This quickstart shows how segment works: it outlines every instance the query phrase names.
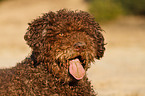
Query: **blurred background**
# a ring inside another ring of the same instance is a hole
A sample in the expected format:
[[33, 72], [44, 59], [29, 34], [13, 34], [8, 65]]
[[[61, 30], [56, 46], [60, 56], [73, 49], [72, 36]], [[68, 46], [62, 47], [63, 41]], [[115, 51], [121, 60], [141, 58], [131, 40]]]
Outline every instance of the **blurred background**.
[[92, 64], [92, 66], [88, 72], [89, 79], [91, 80], [95, 90], [98, 94], [98, 96], [145, 96], [145, 37], [145, 0], [86, 0], [0, 0], [0, 68], [7, 68], [15, 66], [17, 62], [21, 61], [31, 53], [31, 49], [27, 45], [23, 38], [24, 35], [27, 30], [28, 25], [27, 23], [32, 21], [40, 16], [44, 13], [51, 11], [56, 11], [63, 8], [67, 8], [73, 10], [81, 10], [86, 11], [93, 15], [96, 19], [96, 20], [106, 32], [103, 32], [105, 39], [106, 46], [106, 50], [104, 56], [101, 60], [96, 60], [95, 64]]

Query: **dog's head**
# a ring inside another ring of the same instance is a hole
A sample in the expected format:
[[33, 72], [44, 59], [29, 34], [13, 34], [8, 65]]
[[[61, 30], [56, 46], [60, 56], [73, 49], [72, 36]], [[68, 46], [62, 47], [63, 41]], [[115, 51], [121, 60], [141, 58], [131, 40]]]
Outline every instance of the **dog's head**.
[[104, 39], [102, 34], [101, 33], [102, 29], [100, 28], [99, 24], [95, 22], [93, 17], [86, 12], [80, 11], [69, 11], [65, 9], [55, 12], [51, 12], [47, 13], [35, 20], [31, 23], [29, 23], [28, 31], [26, 33], [24, 37], [27, 42], [27, 43], [32, 49], [36, 59], [37, 64], [40, 63], [47, 65], [48, 69], [48, 71], [54, 73], [52, 74], [59, 78], [61, 77], [65, 81], [75, 80], [79, 80], [83, 78], [85, 74], [85, 71], [89, 68], [89, 64], [94, 61], [94, 58], [99, 59], [103, 56], [105, 48], [104, 47]]

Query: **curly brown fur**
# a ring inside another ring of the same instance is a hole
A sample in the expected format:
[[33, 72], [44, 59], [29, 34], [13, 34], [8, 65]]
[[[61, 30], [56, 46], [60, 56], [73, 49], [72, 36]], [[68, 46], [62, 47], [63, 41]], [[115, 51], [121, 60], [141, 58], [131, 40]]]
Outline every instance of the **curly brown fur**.
[[[5, 96], [10, 95], [15, 96], [19, 95], [30, 96], [42, 95], [53, 96], [94, 96], [96, 95], [92, 88], [91, 84], [86, 75], [81, 78], [83, 79], [77, 79], [71, 71], [70, 62], [75, 62], [76, 58], [86, 72], [89, 67], [90, 67], [90, 63], [94, 61], [95, 58], [100, 59], [103, 55], [105, 49], [104, 46], [104, 39], [101, 33], [102, 29], [100, 28], [99, 24], [95, 22], [93, 17], [86, 12], [80, 11], [69, 11], [65, 9], [55, 12], [50, 12], [45, 14], [41, 17], [38, 18], [29, 24], [28, 30], [23, 38], [27, 41], [27, 44], [32, 48], [32, 52], [31, 56], [27, 58], [16, 66], [10, 69], [0, 69], [0, 96]], [[77, 64], [79, 63], [74, 63]]]

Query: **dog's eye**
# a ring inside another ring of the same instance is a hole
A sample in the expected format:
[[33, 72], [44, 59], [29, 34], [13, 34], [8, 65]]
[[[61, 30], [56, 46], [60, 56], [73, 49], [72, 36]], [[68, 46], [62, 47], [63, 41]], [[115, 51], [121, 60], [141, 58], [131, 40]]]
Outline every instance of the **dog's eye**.
[[59, 36], [64, 36], [64, 34], [62, 33], [60, 33]]

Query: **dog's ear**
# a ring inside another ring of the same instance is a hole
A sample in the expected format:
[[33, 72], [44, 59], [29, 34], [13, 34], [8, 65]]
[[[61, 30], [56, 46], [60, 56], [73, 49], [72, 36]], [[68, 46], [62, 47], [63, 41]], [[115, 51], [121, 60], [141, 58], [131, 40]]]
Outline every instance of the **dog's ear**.
[[28, 30], [24, 36], [25, 41], [27, 41], [27, 43], [33, 50], [39, 48], [41, 45], [43, 39], [42, 39], [45, 34], [46, 30], [45, 29], [46, 24], [43, 23], [43, 20], [39, 19], [37, 19], [32, 22], [33, 23], [29, 23], [28, 22], [29, 26], [27, 30]]
[[28, 30], [25, 35], [24, 38], [26, 42], [27, 40], [27, 44], [34, 50], [37, 51], [37, 49], [43, 48], [41, 47], [46, 45], [43, 44], [48, 44], [47, 40], [46, 39], [47, 36], [46, 35], [51, 31], [52, 31], [50, 27], [53, 23], [54, 22], [55, 14], [54, 12], [50, 12], [48, 13], [43, 14], [43, 16], [36, 19], [30, 23], [28, 23], [29, 26], [27, 30]]
[[96, 51], [96, 58], [99, 59], [102, 57], [103, 57], [105, 49], [104, 44], [105, 46], [104, 42], [104, 38], [102, 33], [101, 33], [103, 30], [99, 28], [99, 30], [97, 27], [97, 29], [94, 36], [95, 40], [96, 45], [97, 43], [96, 48], [97, 48]]
[[53, 23], [53, 19], [51, 19], [55, 17], [55, 13], [51, 12], [47, 13], [42, 15], [44, 16], [38, 18], [30, 23], [28, 23], [29, 26], [27, 30], [28, 30], [25, 35], [24, 38], [26, 42], [27, 40], [27, 43], [32, 49], [36, 51], [40, 48], [42, 48], [46, 42], [45, 38], [47, 34], [48, 32], [49, 34], [49, 29], [48, 31], [49, 25], [51, 25]]

